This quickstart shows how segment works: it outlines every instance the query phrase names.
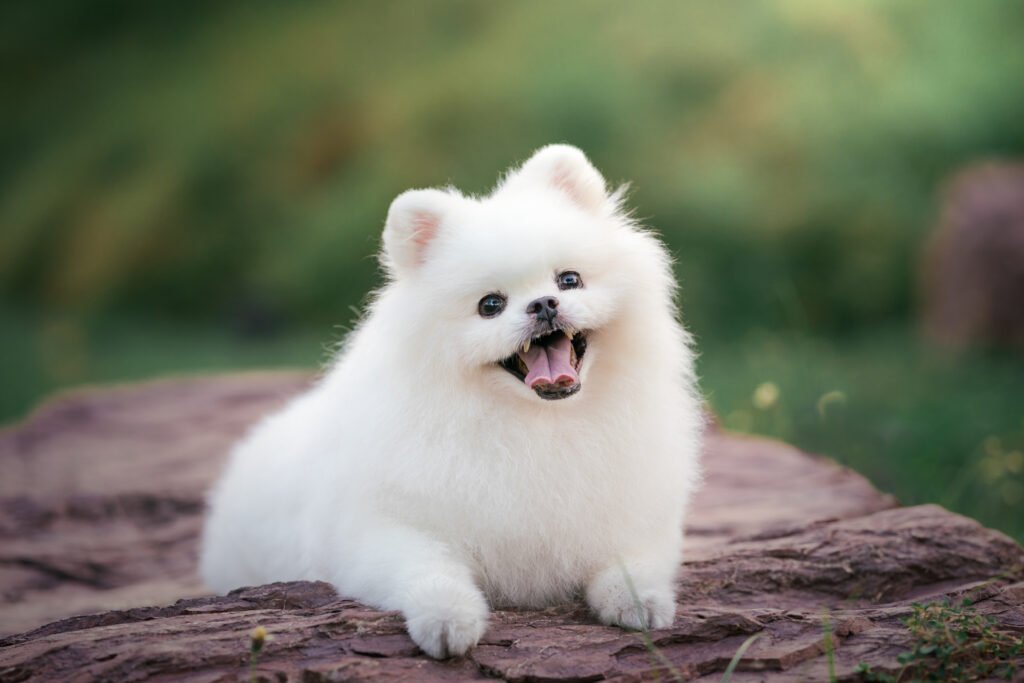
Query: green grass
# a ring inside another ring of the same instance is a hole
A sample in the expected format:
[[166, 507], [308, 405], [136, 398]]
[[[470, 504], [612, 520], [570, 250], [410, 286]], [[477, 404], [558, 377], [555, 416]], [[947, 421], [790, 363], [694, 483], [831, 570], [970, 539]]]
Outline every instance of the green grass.
[[914, 639], [912, 649], [899, 655], [898, 662], [903, 667], [894, 675], [875, 670], [864, 662], [858, 669], [867, 681], [883, 683], [898, 683], [902, 681], [941, 681], [958, 683], [982, 680], [1013, 679], [1024, 658], [1024, 639], [1018, 634], [1006, 631], [991, 617], [979, 614], [972, 608], [969, 599], [956, 606], [946, 601], [912, 605], [912, 615], [903, 621]]
[[[921, 346], [912, 330], [893, 326], [842, 339], [825, 339], [800, 334], [754, 331], [739, 340], [697, 334], [703, 390], [726, 428], [777, 437], [806, 450], [827, 455], [869, 477], [881, 489], [896, 494], [904, 504], [937, 502], [1024, 540], [1024, 365], [1018, 358], [994, 355], [953, 358]], [[225, 326], [116, 317], [91, 323], [0, 308], [0, 337], [5, 341], [0, 366], [4, 389], [0, 394], [0, 421], [16, 420], [52, 391], [75, 385], [147, 378], [160, 375], [251, 368], [320, 367], [347, 326], [297, 326], [277, 336], [247, 339]]]
[[778, 437], [809, 451], [828, 455], [868, 476], [881, 489], [896, 494], [905, 505], [935, 501], [1024, 539], [1024, 367], [1019, 358], [994, 355], [954, 358], [923, 347], [911, 330], [899, 327], [871, 331], [843, 340], [826, 340], [791, 334], [753, 333], [743, 340], [718, 345], [711, 339], [699, 345], [703, 353], [700, 365], [705, 392], [726, 428]]

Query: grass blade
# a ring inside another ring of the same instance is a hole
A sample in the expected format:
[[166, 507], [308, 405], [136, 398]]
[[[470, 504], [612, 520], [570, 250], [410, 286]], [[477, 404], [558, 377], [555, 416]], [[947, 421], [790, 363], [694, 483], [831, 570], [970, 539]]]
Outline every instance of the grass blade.
[[723, 674], [721, 683], [729, 683], [733, 673], [742, 657], [749, 648], [762, 634], [756, 633], [746, 639], [739, 647], [733, 656]]

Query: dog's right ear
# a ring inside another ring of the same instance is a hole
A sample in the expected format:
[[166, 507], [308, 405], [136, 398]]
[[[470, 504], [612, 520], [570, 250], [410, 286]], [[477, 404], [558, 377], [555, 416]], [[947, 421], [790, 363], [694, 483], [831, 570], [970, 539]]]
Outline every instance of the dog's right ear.
[[431, 244], [438, 235], [446, 214], [452, 207], [457, 198], [452, 193], [436, 189], [408, 190], [400, 195], [391, 203], [383, 232], [383, 244], [382, 263], [393, 276], [399, 276], [416, 268], [423, 263]]

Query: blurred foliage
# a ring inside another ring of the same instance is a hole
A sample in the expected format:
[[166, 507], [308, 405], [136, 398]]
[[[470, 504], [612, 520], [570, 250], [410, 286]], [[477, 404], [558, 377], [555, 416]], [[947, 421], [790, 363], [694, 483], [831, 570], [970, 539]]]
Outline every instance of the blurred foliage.
[[630, 180], [639, 217], [662, 233], [676, 255], [685, 317], [700, 341], [702, 385], [728, 428], [774, 435], [852, 465], [907, 502], [939, 501], [1023, 538], [1024, 367], [1017, 357], [945, 358], [919, 345], [913, 334], [915, 263], [945, 177], [982, 156], [1024, 156], [1024, 4], [1001, 0], [956, 3], [794, 0], [771, 2], [468, 2], [158, 2], [42, 0], [0, 8], [0, 340], [0, 420], [12, 419], [55, 387], [172, 372], [275, 365], [316, 365], [378, 279], [374, 254], [388, 203], [405, 188], [451, 184], [477, 194], [493, 186], [499, 172], [545, 143], [564, 141], [581, 146], [613, 183]]
[[633, 3], [596, 2], [148, 3], [48, 1], [7, 5], [0, 32], [5, 75], [1, 118], [0, 295], [65, 311], [140, 310], [195, 318], [251, 307], [328, 320], [358, 301], [375, 280], [373, 253], [389, 200], [408, 187], [452, 183], [473, 192], [486, 191], [500, 170], [549, 141], [568, 141], [583, 147], [612, 180], [634, 180], [634, 203], [677, 252], [688, 317], [698, 328], [731, 331], [757, 324], [799, 326], [832, 332], [908, 314], [913, 295], [912, 263], [919, 238], [932, 216], [937, 182], [955, 167], [978, 156], [1024, 152], [1024, 4], [993, 0], [937, 5], [926, 2]]

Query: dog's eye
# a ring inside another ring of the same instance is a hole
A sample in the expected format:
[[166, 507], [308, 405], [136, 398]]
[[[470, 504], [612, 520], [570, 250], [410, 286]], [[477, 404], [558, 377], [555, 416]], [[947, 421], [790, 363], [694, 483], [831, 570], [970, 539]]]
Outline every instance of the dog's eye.
[[583, 286], [583, 282], [581, 276], [576, 271], [565, 271], [557, 275], [556, 279], [558, 287], [561, 290], [575, 289]]
[[505, 308], [507, 301], [505, 297], [499, 294], [493, 293], [487, 295], [481, 299], [478, 305], [478, 311], [481, 316], [487, 318], [494, 317], [500, 314]]

